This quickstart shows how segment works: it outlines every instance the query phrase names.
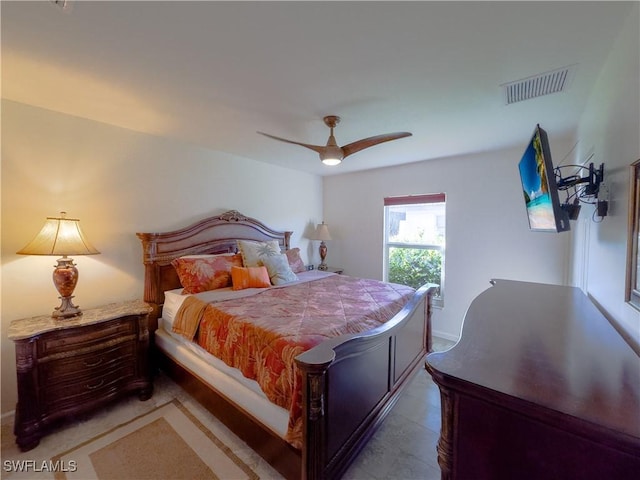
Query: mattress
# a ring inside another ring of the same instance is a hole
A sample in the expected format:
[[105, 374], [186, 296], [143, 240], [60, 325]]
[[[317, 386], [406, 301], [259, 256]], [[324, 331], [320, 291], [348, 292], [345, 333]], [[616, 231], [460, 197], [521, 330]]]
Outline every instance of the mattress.
[[[289, 418], [289, 411], [270, 402], [260, 388], [256, 381], [245, 378], [238, 369], [230, 367], [225, 363], [209, 353], [198, 345], [171, 331], [175, 316], [182, 303], [189, 295], [182, 295], [182, 288], [165, 292], [165, 302], [163, 306], [163, 315], [159, 322], [159, 328], [156, 332], [155, 342], [158, 347], [178, 363], [197, 375], [234, 403], [249, 413], [283, 439], [286, 435]], [[230, 287], [196, 294], [194, 295], [206, 302], [213, 302], [253, 295], [265, 289], [249, 289], [233, 291]], [[334, 274], [315, 270], [297, 274], [299, 278], [298, 283], [310, 281]]]
[[197, 345], [191, 345], [185, 340], [178, 339], [163, 328], [159, 328], [156, 333], [155, 343], [165, 354], [209, 384], [230, 401], [244, 410], [283, 439], [287, 430], [289, 415], [288, 411], [270, 402], [262, 392], [256, 382], [243, 377], [239, 371], [228, 366], [205, 351], [195, 352]]

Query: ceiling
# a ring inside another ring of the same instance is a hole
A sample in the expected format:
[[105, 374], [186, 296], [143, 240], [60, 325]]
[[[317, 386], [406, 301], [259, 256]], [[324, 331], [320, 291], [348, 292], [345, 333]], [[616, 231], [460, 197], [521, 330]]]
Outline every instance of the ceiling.
[[[633, 2], [288, 2], [96, 2], [70, 1], [64, 10], [49, 2], [1, 1], [2, 24], [2, 98], [142, 132], [172, 138], [211, 149], [316, 174], [327, 175], [525, 145], [536, 123], [541, 123], [551, 138], [571, 138], [599, 73]], [[413, 136], [362, 150], [336, 167], [323, 166], [315, 152], [258, 135], [257, 130], [305, 143], [325, 145], [329, 133], [321, 118], [326, 115], [338, 115], [343, 119], [334, 132], [340, 146], [373, 135], [401, 131], [413, 132]], [[576, 65], [575, 76], [566, 91], [506, 106], [501, 85], [569, 65]]]

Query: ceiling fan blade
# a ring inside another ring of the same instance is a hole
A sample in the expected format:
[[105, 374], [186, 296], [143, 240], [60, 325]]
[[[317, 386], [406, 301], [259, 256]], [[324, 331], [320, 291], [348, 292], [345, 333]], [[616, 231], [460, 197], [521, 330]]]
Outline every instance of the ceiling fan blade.
[[408, 132], [397, 132], [395, 133], [383, 134], [362, 139], [341, 147], [345, 158], [361, 150], [386, 142], [410, 136], [412, 136], [412, 134]]
[[308, 144], [303, 143], [282, 138], [258, 131], [257, 133], [276, 140], [305, 147], [315, 151], [321, 153], [325, 150], [326, 146], [320, 146]]

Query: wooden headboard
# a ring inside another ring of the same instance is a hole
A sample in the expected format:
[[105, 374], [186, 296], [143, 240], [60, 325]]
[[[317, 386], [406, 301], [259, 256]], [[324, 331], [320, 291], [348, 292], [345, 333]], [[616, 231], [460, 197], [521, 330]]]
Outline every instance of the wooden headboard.
[[289, 250], [292, 231], [275, 231], [257, 220], [246, 216], [234, 209], [220, 215], [204, 219], [190, 226], [174, 231], [159, 233], [136, 233], [142, 242], [143, 254], [143, 262], [145, 266], [144, 301], [153, 306], [155, 315], [159, 315], [161, 307], [164, 302], [164, 292], [181, 286], [176, 272], [171, 263], [174, 259], [186, 255], [232, 253], [238, 252], [236, 240], [251, 240], [258, 241], [277, 240], [283, 250]]

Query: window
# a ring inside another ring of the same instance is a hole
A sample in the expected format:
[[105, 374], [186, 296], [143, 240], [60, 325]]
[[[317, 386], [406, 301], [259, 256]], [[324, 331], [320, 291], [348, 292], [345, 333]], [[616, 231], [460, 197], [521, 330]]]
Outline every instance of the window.
[[385, 227], [384, 246], [385, 250], [383, 272], [385, 281], [402, 284], [417, 288], [427, 283], [436, 283], [439, 287], [434, 304], [442, 306], [444, 287], [445, 231], [445, 194], [430, 194], [395, 197], [384, 198], [384, 219]]

